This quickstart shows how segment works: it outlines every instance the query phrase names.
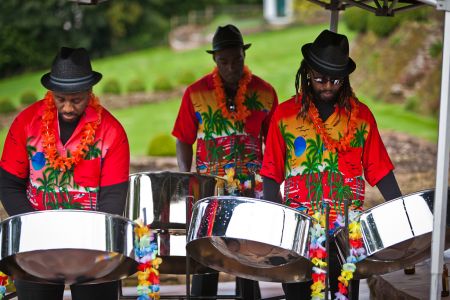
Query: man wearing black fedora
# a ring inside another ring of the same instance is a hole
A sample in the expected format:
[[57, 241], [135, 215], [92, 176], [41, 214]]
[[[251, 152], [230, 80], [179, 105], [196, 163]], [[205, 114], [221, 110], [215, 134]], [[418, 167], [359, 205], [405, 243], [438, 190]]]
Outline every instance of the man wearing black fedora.
[[[350, 211], [362, 211], [364, 202], [365, 180], [370, 184], [377, 186], [386, 201], [399, 197], [401, 193], [393, 172], [394, 168], [378, 131], [374, 117], [368, 107], [359, 100], [352, 91], [349, 76], [356, 68], [356, 64], [349, 56], [349, 44], [346, 36], [324, 29], [313, 42], [302, 46], [303, 59], [296, 76], [295, 84], [296, 94], [290, 99], [279, 105], [271, 121], [262, 169], [265, 199], [280, 202], [324, 222], [326, 206], [330, 208], [329, 218], [330, 230], [334, 232], [343, 225], [344, 215], [344, 200], [350, 200]], [[331, 298], [344, 299], [351, 293], [353, 299], [358, 299], [359, 281], [352, 280], [351, 289], [347, 289], [345, 276], [339, 276], [341, 271], [335, 243], [331, 240], [329, 250], [324, 249], [324, 234], [315, 227], [311, 231], [310, 258], [314, 265], [313, 272], [313, 282], [286, 284], [282, 284], [287, 299], [310, 299], [312, 295], [318, 297], [324, 297], [325, 256], [330, 256], [329, 277]], [[351, 243], [353, 253], [349, 262], [354, 262], [355, 257], [364, 255], [359, 236], [355, 234]], [[278, 197], [280, 186], [284, 182], [284, 199]]]
[[[91, 88], [102, 79], [102, 75], [92, 70], [88, 52], [82, 48], [75, 49], [62, 47], [54, 60], [50, 72], [42, 76], [41, 83], [48, 91], [43, 99], [31, 105], [20, 112], [10, 127], [5, 143], [0, 164], [0, 193], [2, 204], [10, 216], [36, 211], [60, 209], [78, 209], [99, 211], [119, 215], [123, 214], [128, 186], [129, 164], [130, 153], [126, 133], [118, 121], [98, 101]], [[52, 284], [39, 284], [18, 279], [14, 280], [19, 299], [52, 299], [59, 300], [63, 298], [64, 285]], [[118, 281], [109, 283], [88, 285], [71, 285], [72, 299], [118, 299]]]
[[[252, 73], [244, 63], [247, 50], [252, 44], [244, 44], [240, 30], [235, 26], [230, 24], [225, 26], [219, 26], [213, 37], [212, 49], [207, 51], [212, 57], [216, 65], [213, 71], [189, 86], [185, 91], [175, 125], [172, 134], [177, 138], [177, 158], [180, 171], [190, 172], [193, 156], [193, 144], [197, 141], [196, 154], [196, 171], [201, 174], [213, 175], [225, 178], [228, 182], [227, 193], [233, 195], [243, 195], [258, 198], [262, 197], [262, 180], [259, 174], [263, 155], [262, 151], [271, 117], [274, 110], [278, 103], [276, 92], [271, 85]], [[200, 296], [213, 296], [217, 294], [218, 274], [193, 276], [192, 294]], [[244, 298], [249, 299], [259, 298], [259, 288], [256, 282], [242, 279], [238, 279], [237, 284]]]

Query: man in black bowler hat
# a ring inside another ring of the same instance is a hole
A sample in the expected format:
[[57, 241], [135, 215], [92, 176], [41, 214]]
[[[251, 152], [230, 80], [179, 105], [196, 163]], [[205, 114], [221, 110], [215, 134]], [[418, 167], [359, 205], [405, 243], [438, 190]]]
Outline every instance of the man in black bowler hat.
[[[303, 45], [301, 49], [303, 57], [295, 79], [295, 95], [277, 108], [271, 121], [261, 174], [264, 182], [264, 199], [277, 201], [303, 212], [312, 215], [322, 212], [326, 204], [330, 207], [329, 223], [332, 232], [343, 225], [344, 198], [350, 200], [350, 210], [363, 211], [365, 180], [372, 185], [376, 185], [386, 201], [399, 197], [401, 193], [393, 172], [394, 167], [379, 134], [374, 117], [368, 107], [357, 99], [351, 88], [349, 76], [356, 68], [356, 64], [349, 56], [349, 44], [346, 36], [324, 29], [313, 42]], [[348, 292], [342, 286], [338, 287], [340, 268], [335, 242], [330, 241], [329, 258], [329, 274], [331, 297], [341, 299]], [[311, 299], [311, 282], [282, 284], [287, 299]], [[310, 255], [324, 259], [322, 249], [316, 245], [310, 247]], [[352, 280], [351, 299], [358, 299], [359, 281]], [[322, 272], [315, 268], [313, 280], [323, 280]], [[284, 199], [278, 197], [281, 182], [284, 182]], [[359, 241], [355, 241], [352, 245], [358, 245]]]
[[[50, 72], [42, 76], [41, 83], [48, 91], [43, 99], [31, 105], [18, 114], [10, 128], [5, 142], [0, 167], [0, 196], [4, 207], [10, 216], [37, 211], [59, 209], [78, 209], [98, 211], [119, 215], [123, 214], [128, 186], [129, 164], [129, 147], [126, 133], [118, 121], [103, 107], [92, 91], [92, 87], [101, 80], [102, 74], [92, 70], [89, 56], [86, 50], [62, 47], [54, 60]], [[63, 300], [64, 284], [41, 284], [15, 278], [14, 282], [19, 299]], [[100, 299], [113, 300], [118, 299], [118, 282], [81, 285], [71, 285], [72, 299]], [[67, 256], [67, 260], [76, 259]], [[61, 237], [55, 236], [55, 241]]]
[[[259, 174], [262, 162], [262, 147], [265, 140], [271, 116], [278, 103], [275, 91], [271, 85], [252, 73], [248, 67], [244, 65], [246, 50], [252, 45], [244, 43], [241, 33], [236, 26], [230, 24], [223, 26], [219, 26], [213, 38], [212, 49], [207, 51], [212, 57], [216, 65], [213, 71], [189, 86], [185, 91], [177, 119], [172, 133], [177, 139], [177, 160], [180, 171], [190, 172], [193, 156], [193, 144], [197, 141], [196, 154], [196, 169], [198, 173], [224, 177], [228, 181], [227, 188], [227, 193], [233, 195], [242, 195], [258, 198], [262, 198], [262, 180]], [[212, 296], [217, 294], [218, 273], [213, 274], [193, 276], [192, 295]], [[238, 279], [237, 284], [242, 295], [246, 299], [259, 298], [259, 288], [257, 282], [242, 279]]]

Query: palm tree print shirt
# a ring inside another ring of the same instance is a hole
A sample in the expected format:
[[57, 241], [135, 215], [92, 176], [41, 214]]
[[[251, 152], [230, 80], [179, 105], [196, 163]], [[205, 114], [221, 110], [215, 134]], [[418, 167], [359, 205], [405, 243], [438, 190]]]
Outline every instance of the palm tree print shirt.
[[[86, 156], [75, 166], [64, 172], [51, 168], [43, 152], [41, 128], [42, 117], [45, 106], [44, 101], [38, 101], [27, 108], [18, 115], [11, 126], [5, 142], [0, 167], [12, 174], [20, 178], [28, 179], [27, 190], [27, 196], [28, 200], [36, 210], [69, 208], [76, 209], [96, 209], [98, 194], [102, 187], [109, 186], [128, 181], [130, 156], [127, 137], [123, 128], [120, 124], [106, 109], [102, 108], [101, 122], [96, 131], [94, 144], [90, 146]], [[80, 142], [84, 125], [97, 119], [97, 112], [92, 107], [88, 106], [77, 127], [64, 146], [60, 140], [58, 134], [56, 143], [58, 152], [62, 155], [67, 155], [68, 151], [74, 151]], [[55, 132], [59, 133], [59, 125], [58, 118], [55, 118], [54, 124]]]
[[244, 105], [252, 112], [243, 122], [224, 117], [216, 99], [212, 74], [210, 73], [188, 87], [184, 94], [178, 116], [172, 134], [183, 143], [194, 144], [197, 140], [196, 155], [196, 168], [198, 173], [219, 176], [228, 179], [229, 193], [246, 194], [245, 190], [252, 190], [256, 197], [262, 197], [262, 182], [259, 173], [262, 163], [262, 145], [266, 138], [271, 117], [278, 103], [276, 92], [271, 85], [253, 74], [247, 88]]
[[[297, 104], [294, 97], [279, 105], [275, 112], [270, 126], [261, 175], [272, 179], [280, 184], [285, 180], [284, 200], [285, 204], [300, 210], [306, 210], [311, 214], [318, 210], [323, 208], [323, 201], [330, 203], [331, 211], [330, 216], [332, 225], [338, 215], [343, 212], [343, 199], [352, 200], [352, 209], [362, 210], [365, 191], [365, 179], [372, 186], [394, 169], [380, 135], [374, 118], [368, 107], [357, 100], [359, 108], [357, 119], [357, 129], [349, 148], [343, 152], [338, 151], [334, 153], [325, 148], [320, 135], [316, 133], [315, 128], [308, 118], [303, 119], [297, 116], [300, 110], [300, 100]], [[334, 113], [324, 122], [327, 132], [333, 139], [337, 140], [345, 134], [349, 118], [347, 110], [336, 107]]]

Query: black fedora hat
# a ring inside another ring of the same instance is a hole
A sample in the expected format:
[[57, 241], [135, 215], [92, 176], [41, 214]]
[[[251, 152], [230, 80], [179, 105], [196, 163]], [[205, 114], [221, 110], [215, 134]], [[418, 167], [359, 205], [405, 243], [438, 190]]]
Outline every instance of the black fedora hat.
[[244, 44], [242, 35], [238, 28], [231, 24], [223, 26], [218, 26], [218, 27], [213, 37], [212, 46], [212, 50], [207, 50], [208, 53], [212, 54], [216, 51], [222, 50], [226, 48], [241, 47], [245, 50], [249, 48], [252, 44]]
[[328, 30], [324, 30], [319, 35], [312, 43], [305, 44], [301, 49], [304, 59], [311, 68], [324, 75], [340, 77], [346, 76], [354, 71], [356, 67], [355, 63], [349, 56], [349, 44], [346, 36]]
[[89, 56], [85, 48], [81, 48], [73, 49], [75, 48], [62, 47], [53, 62], [50, 72], [42, 76], [41, 81], [42, 85], [49, 90], [57, 92], [68, 93], [73, 93], [85, 91], [87, 90], [100, 81], [102, 77], [101, 73], [93, 71], [91, 65]]

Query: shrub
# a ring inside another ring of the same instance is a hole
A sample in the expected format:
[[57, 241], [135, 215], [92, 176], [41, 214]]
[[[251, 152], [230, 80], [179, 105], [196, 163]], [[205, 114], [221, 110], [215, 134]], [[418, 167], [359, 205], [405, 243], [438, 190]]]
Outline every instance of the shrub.
[[419, 108], [420, 102], [419, 98], [416, 96], [412, 96], [407, 98], [404, 106], [406, 110], [414, 112], [418, 112]]
[[180, 72], [178, 76], [178, 83], [182, 85], [187, 85], [191, 84], [196, 80], [196, 76], [195, 73], [190, 70], [186, 70], [181, 72]]
[[169, 134], [163, 133], [165, 134], [159, 134], [153, 137], [149, 144], [147, 155], [152, 156], [175, 156], [176, 154], [176, 146], [174, 138]]
[[20, 98], [20, 103], [25, 106], [29, 105], [37, 101], [38, 99], [38, 97], [34, 91], [27, 91], [23, 93]]
[[364, 10], [357, 8], [353, 9], [347, 9], [343, 15], [343, 21], [347, 26], [350, 30], [359, 32], [359, 33], [368, 31], [367, 30], [368, 18], [370, 14], [370, 13]]
[[399, 18], [391, 17], [387, 17], [377, 16], [373, 14], [370, 14], [368, 18], [367, 25], [367, 29], [373, 32], [379, 37], [386, 37], [396, 29], [400, 23], [400, 19]]
[[157, 78], [156, 78], [154, 82], [154, 86], [153, 87], [155, 91], [169, 91], [173, 89], [174, 87], [170, 80], [166, 77], [165, 76], [161, 76]]
[[139, 92], [143, 92], [147, 89], [146, 88], [144, 81], [139, 78], [137, 78], [129, 82], [128, 86], [127, 91], [131, 93]]
[[16, 111], [16, 108], [12, 101], [8, 98], [2, 98], [4, 99], [0, 99], [0, 113], [3, 114], [10, 113]]
[[112, 78], [106, 81], [105, 82], [103, 86], [103, 93], [108, 94], [118, 95], [121, 94], [121, 89], [120, 84], [118, 80], [114, 78]]
[[438, 57], [442, 52], [443, 48], [443, 44], [442, 41], [436, 41], [431, 45], [429, 49], [429, 53], [432, 58], [438, 58]]

